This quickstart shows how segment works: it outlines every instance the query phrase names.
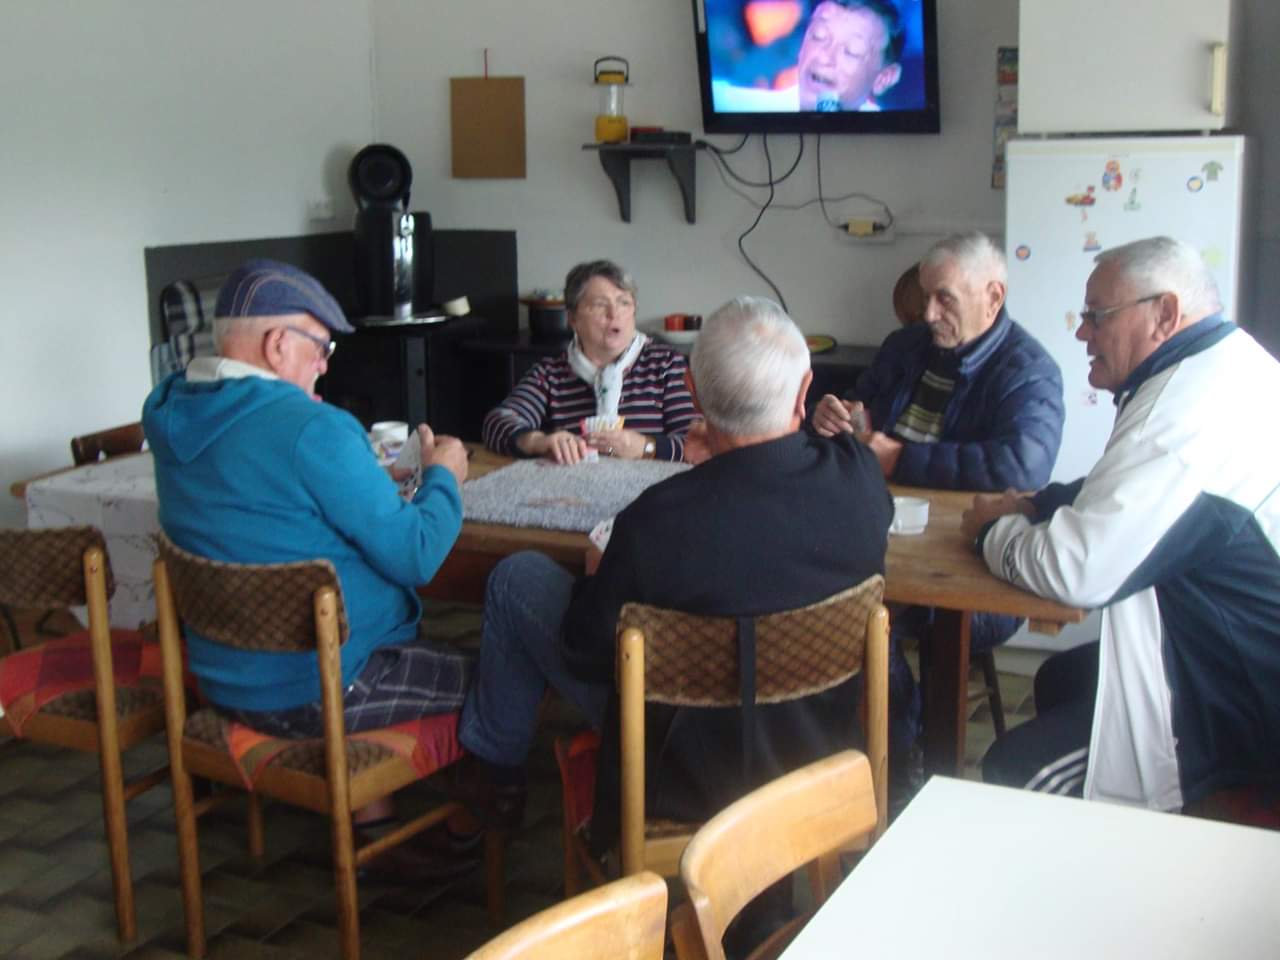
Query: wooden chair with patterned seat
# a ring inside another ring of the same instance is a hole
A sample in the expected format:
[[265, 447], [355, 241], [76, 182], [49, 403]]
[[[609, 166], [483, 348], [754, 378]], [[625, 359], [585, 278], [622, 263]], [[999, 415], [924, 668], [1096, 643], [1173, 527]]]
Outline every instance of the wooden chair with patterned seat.
[[[863, 753], [850, 750], [819, 760], [764, 785], [726, 808], [700, 828], [681, 856], [680, 874], [689, 899], [672, 914], [672, 936], [679, 960], [724, 960], [723, 936], [730, 923], [747, 904], [767, 888], [807, 864], [815, 910], [824, 903], [840, 879], [839, 853], [858, 841], [872, 838], [883, 815], [876, 802], [871, 763]], [[777, 957], [809, 918], [810, 912], [785, 924], [752, 950], [751, 959]]]
[[650, 702], [689, 707], [736, 707], [742, 710], [744, 777], [752, 756], [753, 706], [795, 700], [833, 688], [861, 672], [863, 728], [874, 780], [879, 817], [874, 835], [878, 837], [887, 822], [888, 613], [883, 604], [883, 577], [875, 574], [856, 586], [809, 606], [753, 618], [699, 616], [637, 604], [626, 604], [619, 617], [618, 680], [620, 699], [622, 786], [620, 852], [624, 876], [647, 868], [665, 876], [675, 876], [680, 856], [698, 825], [650, 820], [645, 815], [645, 703]]
[[[357, 848], [350, 813], [446, 767], [463, 754], [457, 739], [458, 713], [438, 715], [384, 729], [347, 735], [344, 731], [340, 649], [349, 636], [341, 589], [333, 565], [326, 560], [263, 565], [216, 562], [186, 552], [160, 533], [160, 555], [154, 567], [170, 757], [189, 954], [202, 958], [205, 944], [196, 818], [233, 793], [216, 794], [197, 803], [192, 796], [192, 775], [250, 792], [250, 852], [262, 855], [262, 829], [259, 798], [265, 796], [329, 816], [331, 823], [338, 924], [342, 957], [352, 960], [360, 955], [356, 870], [371, 859], [459, 811], [460, 803], [449, 801], [436, 806], [382, 837]], [[284, 740], [263, 736], [206, 707], [188, 715], [181, 688], [182, 646], [180, 624], [205, 638], [240, 649], [317, 654], [321, 683], [324, 737], [310, 740]], [[499, 845], [488, 841], [488, 895], [491, 915], [501, 908], [501, 876], [491, 865]]]
[[668, 892], [666, 883], [653, 872], [643, 872], [604, 885], [540, 912], [513, 927], [468, 956], [468, 960], [593, 960], [604, 957], [631, 960], [661, 960], [664, 952]]
[[0, 662], [0, 700], [4, 706], [0, 732], [99, 755], [104, 822], [112, 876], [118, 936], [126, 944], [136, 938], [136, 920], [128, 848], [126, 802], [168, 777], [164, 767], [128, 782], [124, 781], [121, 752], [164, 729], [164, 711], [154, 644], [137, 631], [111, 631], [108, 621], [108, 600], [115, 590], [102, 532], [89, 526], [42, 530], [0, 530], [0, 603], [32, 608], [88, 606], [88, 630], [13, 653]]

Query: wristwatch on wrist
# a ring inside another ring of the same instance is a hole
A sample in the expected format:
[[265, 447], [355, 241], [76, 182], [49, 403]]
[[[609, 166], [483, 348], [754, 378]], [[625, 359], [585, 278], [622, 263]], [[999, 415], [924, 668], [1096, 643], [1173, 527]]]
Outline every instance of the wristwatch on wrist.
[[656, 455], [656, 441], [651, 438], [647, 438], [644, 443], [642, 454], [642, 458], [647, 459], [654, 459]]

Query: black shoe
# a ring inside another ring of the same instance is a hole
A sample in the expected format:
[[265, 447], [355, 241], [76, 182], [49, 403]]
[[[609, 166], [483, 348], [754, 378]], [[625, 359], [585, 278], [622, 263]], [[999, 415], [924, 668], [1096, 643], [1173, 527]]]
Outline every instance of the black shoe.
[[498, 782], [494, 779], [490, 765], [472, 756], [469, 761], [461, 765], [453, 782], [447, 789], [450, 796], [470, 809], [487, 827], [503, 830], [515, 829], [522, 825], [527, 797], [527, 785], [523, 780]]
[[[358, 878], [404, 883], [437, 883], [460, 878], [478, 867], [480, 861], [476, 851], [451, 853], [431, 849], [417, 842], [420, 837], [412, 837], [369, 861], [357, 870]], [[373, 838], [356, 831], [356, 844], [361, 847]]]
[[453, 830], [447, 821], [436, 825], [418, 836], [414, 841], [422, 848], [440, 853], [456, 855], [477, 853], [484, 836], [484, 828], [465, 833], [458, 833]]

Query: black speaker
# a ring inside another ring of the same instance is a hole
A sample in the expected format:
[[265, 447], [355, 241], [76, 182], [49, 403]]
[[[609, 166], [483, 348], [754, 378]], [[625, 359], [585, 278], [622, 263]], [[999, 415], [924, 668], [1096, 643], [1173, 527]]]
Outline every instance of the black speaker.
[[348, 174], [349, 183], [359, 208], [378, 207], [393, 207], [402, 210], [408, 210], [412, 173], [409, 162], [400, 150], [388, 144], [372, 144], [359, 151], [350, 164]]
[[408, 210], [412, 172], [407, 159], [401, 151], [387, 144], [372, 144], [358, 152], [349, 166], [348, 178], [357, 206], [354, 230], [354, 272], [357, 307], [362, 316], [406, 317], [412, 314], [414, 307], [415, 267], [415, 218]]

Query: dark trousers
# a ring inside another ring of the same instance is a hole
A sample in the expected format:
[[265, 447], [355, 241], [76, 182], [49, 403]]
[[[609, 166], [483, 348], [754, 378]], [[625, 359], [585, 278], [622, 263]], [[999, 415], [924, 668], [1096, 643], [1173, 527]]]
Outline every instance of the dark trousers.
[[1034, 681], [1035, 718], [1010, 730], [992, 745], [981, 764], [985, 782], [1080, 797], [1083, 789], [1097, 688], [1099, 645], [1096, 641], [1051, 656], [1037, 671]]

